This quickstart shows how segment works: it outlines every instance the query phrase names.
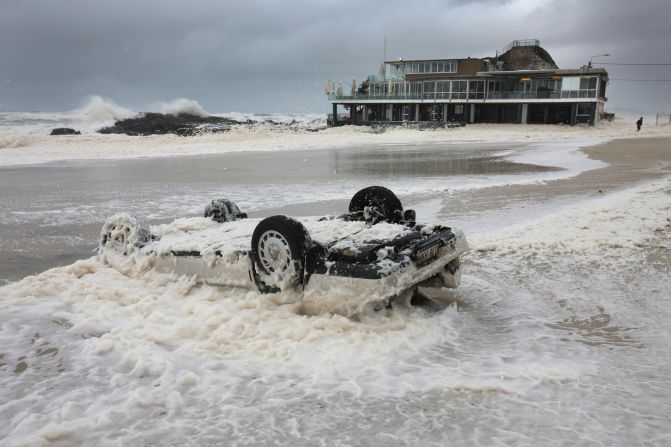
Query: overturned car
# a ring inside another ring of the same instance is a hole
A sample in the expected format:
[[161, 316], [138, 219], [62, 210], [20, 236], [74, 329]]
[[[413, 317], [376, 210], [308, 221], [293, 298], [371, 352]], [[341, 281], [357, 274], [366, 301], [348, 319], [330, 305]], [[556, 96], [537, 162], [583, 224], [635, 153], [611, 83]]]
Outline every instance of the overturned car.
[[160, 272], [193, 277], [196, 281], [213, 285], [253, 288], [261, 292], [294, 294], [307, 314], [327, 312], [353, 316], [408, 303], [416, 296], [427, 297], [427, 291], [458, 287], [461, 275], [460, 257], [468, 248], [463, 232], [441, 225], [417, 224], [414, 210], [404, 210], [400, 201], [389, 189], [379, 186], [371, 186], [356, 193], [350, 201], [348, 213], [338, 216], [312, 217], [296, 219], [281, 215], [251, 220], [231, 201], [224, 199], [213, 200], [205, 209], [204, 217], [181, 218], [170, 223], [150, 228], [141, 218], [124, 213], [113, 216], [106, 221], [101, 232], [98, 255], [102, 261], [125, 273], [154, 269]]

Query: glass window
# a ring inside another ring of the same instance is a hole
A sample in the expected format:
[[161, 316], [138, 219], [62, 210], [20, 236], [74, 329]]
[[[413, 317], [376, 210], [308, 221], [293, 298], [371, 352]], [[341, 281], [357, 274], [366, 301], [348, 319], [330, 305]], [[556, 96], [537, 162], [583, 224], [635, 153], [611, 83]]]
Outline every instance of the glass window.
[[451, 98], [454, 99], [466, 99], [467, 81], [463, 80], [458, 80], [456, 81], [452, 81], [451, 88], [452, 93]]
[[469, 96], [468, 94], [469, 99], [480, 99], [484, 98], [484, 81], [469, 81], [469, 87], [468, 85], [469, 92]]
[[562, 91], [574, 90], [578, 90], [580, 88], [581, 78], [579, 77], [564, 77], [562, 80]]
[[446, 81], [442, 80], [440, 81], [436, 81], [436, 99], [449, 99], [450, 85], [450, 81]]
[[596, 89], [596, 77], [584, 77], [580, 79], [580, 88], [581, 90], [592, 89]]
[[425, 94], [422, 96], [426, 99], [434, 99], [435, 97], [435, 81], [425, 81], [423, 84], [423, 93]]

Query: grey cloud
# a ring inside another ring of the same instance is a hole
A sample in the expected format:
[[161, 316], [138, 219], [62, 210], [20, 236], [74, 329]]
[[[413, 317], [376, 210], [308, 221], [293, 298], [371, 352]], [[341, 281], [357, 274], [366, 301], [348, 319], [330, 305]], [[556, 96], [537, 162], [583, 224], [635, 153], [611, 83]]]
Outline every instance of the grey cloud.
[[[77, 106], [86, 95], [102, 94], [127, 107], [141, 108], [155, 101], [183, 96], [198, 100], [208, 111], [313, 112], [329, 109], [321, 89], [327, 76], [346, 82], [376, 72], [383, 55], [383, 39], [387, 36], [387, 58], [480, 57], [491, 55], [513, 39], [538, 38], [561, 67], [573, 67], [585, 64], [591, 55], [610, 52], [612, 61], [671, 61], [668, 43], [671, 39], [668, 23], [671, 7], [668, 1], [604, 1], [549, 0], [534, 2], [518, 0], [447, 1], [432, 0], [414, 3], [396, 0], [348, 1], [275, 1], [219, 2], [196, 0], [186, 3], [163, 0], [99, 2], [68, 0], [53, 2], [3, 0], [0, 24], [0, 110], [63, 110]], [[671, 101], [669, 84], [619, 83], [612, 81], [609, 95], [613, 104], [647, 109], [662, 108]], [[612, 78], [618, 75], [670, 79], [671, 70], [628, 70], [608, 66]]]

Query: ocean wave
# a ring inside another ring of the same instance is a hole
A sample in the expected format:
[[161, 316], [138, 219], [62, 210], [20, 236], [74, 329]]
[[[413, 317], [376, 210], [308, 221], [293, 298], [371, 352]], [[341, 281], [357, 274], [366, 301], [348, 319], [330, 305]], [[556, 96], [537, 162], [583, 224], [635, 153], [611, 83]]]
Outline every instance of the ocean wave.
[[210, 113], [205, 110], [196, 100], [185, 98], [178, 98], [168, 102], [160, 102], [154, 105], [152, 108], [163, 114], [172, 115], [176, 116], [180, 114], [186, 114], [204, 117], [210, 116]]
[[31, 141], [28, 137], [19, 135], [0, 135], [0, 149], [12, 149], [22, 147], [29, 145]]
[[85, 121], [92, 122], [108, 122], [128, 118], [136, 114], [130, 110], [120, 106], [110, 99], [95, 95], [90, 97], [85, 105], [69, 113]]

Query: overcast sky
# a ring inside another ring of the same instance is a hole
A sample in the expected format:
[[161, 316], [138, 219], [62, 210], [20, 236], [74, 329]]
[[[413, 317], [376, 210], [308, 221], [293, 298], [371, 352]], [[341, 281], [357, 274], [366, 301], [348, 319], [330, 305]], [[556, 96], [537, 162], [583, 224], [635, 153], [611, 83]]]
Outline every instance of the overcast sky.
[[[671, 0], [484, 0], [373, 1], [273, 0], [222, 1], [124, 0], [102, 1], [85, 0], [0, 0], [0, 111], [66, 111], [80, 106], [91, 95], [101, 95], [133, 110], [142, 110], [152, 103], [184, 97], [198, 101], [208, 111], [304, 113], [329, 111], [322, 87], [329, 76], [348, 85], [353, 77], [358, 81], [375, 72], [383, 56], [383, 41], [387, 35], [387, 59], [486, 57], [515, 39], [538, 38], [561, 68], [576, 68], [586, 63], [590, 56], [610, 52], [610, 57], [595, 58], [594, 62], [671, 63]], [[630, 107], [650, 112], [671, 110], [671, 82], [631, 82], [612, 80], [608, 87], [609, 107]], [[671, 79], [671, 67], [627, 67], [606, 65], [612, 79]]]

